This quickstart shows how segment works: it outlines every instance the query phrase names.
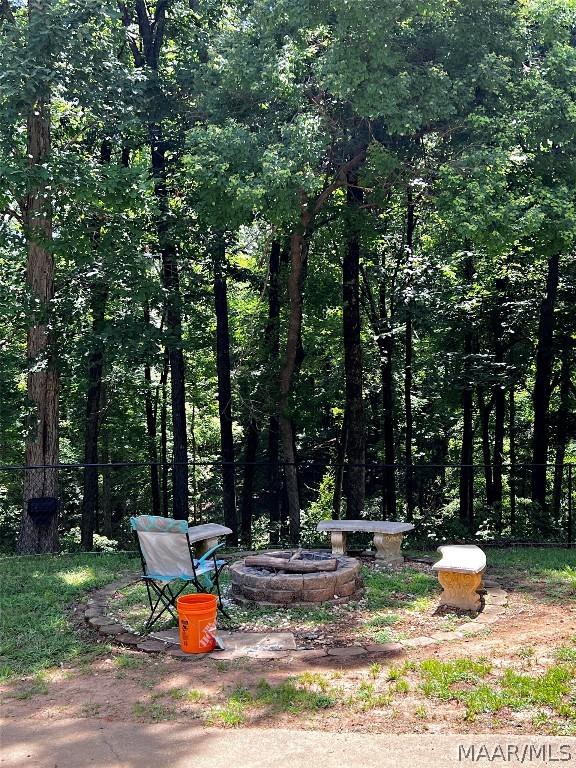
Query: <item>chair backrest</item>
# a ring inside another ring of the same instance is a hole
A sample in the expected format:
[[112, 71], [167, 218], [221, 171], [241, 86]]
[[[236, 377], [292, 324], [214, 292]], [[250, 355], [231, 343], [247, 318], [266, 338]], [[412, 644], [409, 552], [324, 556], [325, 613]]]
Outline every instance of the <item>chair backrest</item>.
[[137, 534], [146, 575], [158, 580], [165, 581], [176, 579], [191, 579], [195, 577], [191, 553], [187, 536], [188, 526], [187, 521], [167, 518], [156, 516], [143, 515], [138, 517], [130, 517], [130, 523], [132, 528]]

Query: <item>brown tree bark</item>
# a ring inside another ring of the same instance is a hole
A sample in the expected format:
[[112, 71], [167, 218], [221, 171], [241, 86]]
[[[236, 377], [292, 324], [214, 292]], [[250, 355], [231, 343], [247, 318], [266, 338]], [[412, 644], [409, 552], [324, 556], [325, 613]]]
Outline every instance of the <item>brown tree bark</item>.
[[218, 237], [214, 259], [214, 298], [217, 327], [216, 334], [216, 362], [218, 382], [218, 393], [222, 471], [224, 524], [232, 530], [229, 539], [232, 545], [238, 544], [238, 527], [235, 490], [235, 476], [232, 407], [230, 345], [226, 275], [224, 271], [225, 245], [223, 238]]
[[280, 344], [280, 293], [279, 286], [281, 254], [281, 246], [279, 240], [274, 240], [271, 245], [269, 267], [268, 306], [268, 316], [265, 333], [265, 338], [268, 351], [269, 368], [273, 375], [268, 387], [273, 394], [270, 399], [270, 410], [267, 446], [270, 535], [270, 545], [278, 544], [280, 536], [281, 500], [281, 492], [279, 466], [279, 429], [278, 400], [276, 391], [277, 373], [279, 364]]
[[244, 455], [244, 466], [241, 501], [241, 542], [243, 546], [249, 549], [252, 545], [253, 500], [255, 471], [256, 467], [255, 462], [259, 439], [259, 431], [257, 419], [253, 415], [249, 422], [246, 432], [246, 439]]
[[301, 339], [303, 295], [303, 286], [309, 247], [309, 240], [312, 233], [314, 219], [334, 190], [346, 184], [347, 174], [365, 160], [365, 149], [341, 166], [333, 180], [327, 184], [314, 201], [308, 201], [303, 192], [300, 210], [300, 220], [290, 237], [290, 270], [288, 278], [288, 289], [289, 309], [285, 353], [279, 376], [279, 432], [284, 464], [286, 492], [289, 522], [289, 538], [292, 546], [298, 546], [300, 534], [300, 498], [296, 462], [294, 429], [290, 412], [290, 395], [294, 378], [303, 358], [303, 352]]
[[396, 516], [395, 441], [394, 408], [393, 356], [394, 352], [394, 339], [392, 331], [391, 322], [387, 322], [386, 293], [385, 279], [380, 281], [379, 298], [380, 316], [385, 323], [384, 328], [378, 335], [380, 351], [380, 372], [382, 391], [384, 457], [385, 466], [383, 496], [383, 519], [395, 520]]
[[108, 408], [108, 389], [105, 382], [103, 382], [101, 388], [100, 417], [99, 421], [100, 425], [100, 462], [104, 465], [102, 468], [102, 484], [101, 515], [102, 519], [101, 530], [102, 534], [108, 538], [112, 538], [112, 498], [113, 494], [112, 483], [112, 474], [110, 465], [109, 433], [106, 416]]
[[412, 451], [413, 435], [412, 391], [413, 387], [413, 301], [412, 296], [413, 286], [412, 281], [415, 220], [414, 215], [414, 204], [410, 188], [407, 189], [406, 248], [406, 271], [407, 287], [405, 331], [404, 399], [405, 415], [405, 484], [406, 514], [407, 520], [412, 520], [414, 509], [414, 476]]
[[551, 255], [548, 261], [545, 295], [540, 305], [537, 348], [536, 355], [536, 371], [533, 395], [534, 415], [534, 423], [532, 445], [531, 499], [539, 508], [534, 521], [537, 532], [544, 535], [550, 531], [550, 522], [548, 517], [546, 493], [547, 487], [547, 467], [549, 442], [550, 402], [552, 388], [551, 384], [554, 355], [553, 339], [555, 326], [555, 307], [559, 278], [560, 255], [556, 253]]
[[364, 508], [365, 490], [365, 419], [363, 397], [363, 382], [360, 303], [360, 291], [359, 287], [361, 238], [359, 215], [363, 199], [363, 191], [358, 185], [358, 174], [356, 168], [347, 174], [347, 239], [342, 268], [342, 283], [344, 362], [347, 427], [346, 442], [347, 467], [344, 477], [344, 488], [346, 499], [346, 517], [350, 519], [360, 519]]
[[[81, 548], [89, 552], [93, 547], [93, 534], [98, 528], [97, 516], [99, 491], [98, 468], [97, 464], [99, 459], [98, 444], [100, 425], [101, 396], [105, 354], [103, 338], [105, 323], [105, 313], [109, 290], [105, 275], [99, 274], [90, 284], [90, 303], [92, 318], [92, 330], [91, 348], [88, 358], [87, 385], [84, 432], [84, 450], [83, 497], [81, 525]], [[95, 261], [103, 271], [102, 260], [99, 253], [102, 223], [95, 219], [92, 239]], [[112, 148], [109, 140], [104, 140], [101, 145], [100, 154], [100, 165], [109, 165], [112, 155]]]
[[161, 481], [162, 513], [165, 517], [169, 516], [169, 478], [168, 455], [167, 429], [168, 427], [168, 407], [167, 382], [169, 371], [169, 357], [168, 350], [165, 349], [163, 370], [161, 375], [160, 386], [161, 401], [160, 406], [160, 448], [161, 470]]
[[365, 309], [370, 320], [373, 333], [379, 352], [382, 407], [382, 429], [384, 449], [383, 484], [382, 513], [384, 519], [394, 520], [396, 515], [395, 441], [393, 364], [394, 340], [392, 329], [392, 302], [388, 303], [385, 270], [385, 256], [383, 255], [382, 271], [383, 275], [378, 285], [378, 301], [376, 302], [366, 272], [362, 270], [363, 279], [362, 283]]
[[563, 335], [560, 341], [560, 351], [561, 363], [559, 389], [559, 403], [556, 415], [556, 441], [552, 501], [552, 514], [555, 525], [561, 520], [561, 509], [563, 482], [565, 470], [564, 464], [571, 419], [574, 418], [570, 403], [572, 387], [571, 378], [573, 362], [573, 356], [574, 340], [568, 335]]
[[[154, 73], [149, 100], [149, 113], [148, 134], [151, 156], [151, 166], [158, 211], [156, 219], [156, 227], [162, 262], [161, 278], [166, 297], [166, 317], [170, 371], [173, 450], [172, 505], [173, 518], [188, 519], [189, 510], [188, 497], [188, 465], [185, 389], [185, 366], [182, 336], [182, 313], [177, 249], [171, 232], [166, 155], [167, 147], [162, 124], [155, 119], [155, 107], [163, 99], [157, 76], [160, 53], [163, 44], [168, 0], [158, 0], [152, 15], [149, 10], [145, 0], [134, 0], [141, 47], [131, 38], [130, 45], [136, 68], [147, 68]], [[133, 18], [126, 5], [121, 3], [124, 26], [131, 26]]]
[[[58, 465], [59, 374], [57, 370], [55, 351], [48, 327], [51, 303], [54, 297], [54, 259], [51, 251], [52, 231], [52, 215], [48, 189], [35, 171], [48, 162], [51, 150], [50, 95], [48, 80], [43, 82], [39, 80], [35, 84], [35, 95], [28, 109], [27, 128], [27, 152], [31, 180], [24, 206], [24, 225], [27, 242], [27, 282], [34, 305], [34, 315], [27, 336], [27, 358], [28, 362], [27, 393], [30, 406], [26, 438], [26, 465], [44, 467], [26, 470], [24, 481], [24, 506], [17, 549], [20, 554], [54, 552], [58, 550], [58, 515], [54, 516], [47, 527], [36, 527], [28, 513], [28, 500], [35, 497], [58, 497], [58, 471], [48, 465]], [[28, 44], [38, 68], [43, 66], [48, 73], [51, 65], [47, 17], [50, 7], [49, 0], [30, 0], [28, 6]]]
[[332, 519], [340, 519], [341, 513], [342, 494], [344, 475], [344, 465], [346, 453], [348, 430], [347, 419], [347, 411], [344, 412], [340, 434], [337, 442], [335, 462], [335, 470], [334, 487], [332, 503]]
[[517, 459], [516, 444], [516, 417], [515, 394], [514, 384], [512, 383], [509, 390], [509, 419], [508, 423], [510, 468], [510, 527], [512, 536], [514, 536], [516, 531], [516, 463]]
[[[462, 385], [462, 403], [463, 423], [460, 460], [459, 497], [459, 514], [461, 522], [469, 528], [473, 528], [474, 520], [474, 480], [473, 457], [473, 392], [471, 364], [471, 358], [473, 351], [473, 329], [468, 325], [465, 330], [464, 337]], [[474, 271], [473, 256], [469, 252], [465, 259], [464, 268], [464, 278], [467, 285], [472, 285]]]
[[303, 354], [301, 343], [303, 288], [305, 265], [308, 253], [308, 239], [312, 217], [307, 205], [303, 204], [301, 208], [299, 226], [293, 231], [290, 242], [290, 270], [288, 282], [289, 313], [285, 357], [280, 371], [279, 384], [280, 402], [279, 431], [284, 467], [284, 472], [288, 509], [290, 543], [293, 547], [298, 545], [300, 536], [300, 500], [294, 443], [294, 434], [290, 408], [290, 393], [294, 376], [301, 362]]
[[[160, 494], [160, 483], [158, 461], [157, 430], [157, 410], [154, 406], [154, 400], [152, 386], [152, 373], [150, 364], [147, 360], [144, 365], [144, 378], [145, 388], [144, 397], [146, 424], [146, 430], [148, 454], [150, 465], [150, 482], [152, 509], [151, 510], [153, 515], [161, 515]], [[144, 322], [147, 327], [150, 325], [150, 310], [147, 300], [144, 304]]]
[[484, 386], [477, 386], [477, 399], [480, 424], [481, 442], [483, 462], [483, 468], [485, 480], [486, 505], [491, 508], [493, 502], [493, 486], [492, 457], [490, 445], [490, 419], [494, 403], [493, 398], [486, 402], [484, 390]]
[[[496, 528], [499, 533], [502, 529], [503, 487], [502, 466], [504, 462], [504, 450], [506, 407], [506, 387], [504, 382], [500, 380], [495, 383], [492, 393], [494, 404], [494, 428], [492, 490], [492, 503], [496, 520]], [[496, 375], [500, 379], [504, 376], [503, 368], [505, 356], [504, 331], [502, 307], [506, 298], [507, 280], [499, 277], [496, 281], [496, 303], [492, 318], [492, 326], [494, 341], [495, 361], [497, 368]]]

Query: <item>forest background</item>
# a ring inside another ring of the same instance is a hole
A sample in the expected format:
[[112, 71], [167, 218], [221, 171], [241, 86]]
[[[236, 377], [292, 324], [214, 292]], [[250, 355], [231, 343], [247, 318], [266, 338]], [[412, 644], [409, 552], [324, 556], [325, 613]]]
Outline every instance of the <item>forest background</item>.
[[[0, 0], [0, 537], [3, 550], [54, 551], [60, 547], [126, 546], [129, 514], [148, 513], [226, 522], [243, 545], [312, 542], [317, 520], [330, 515], [415, 520], [420, 540], [571, 540], [576, 427], [574, 369], [576, 258], [576, 3], [572, 0], [252, 0], [244, 2], [145, 0]], [[38, 527], [29, 499], [58, 497], [59, 515]]]

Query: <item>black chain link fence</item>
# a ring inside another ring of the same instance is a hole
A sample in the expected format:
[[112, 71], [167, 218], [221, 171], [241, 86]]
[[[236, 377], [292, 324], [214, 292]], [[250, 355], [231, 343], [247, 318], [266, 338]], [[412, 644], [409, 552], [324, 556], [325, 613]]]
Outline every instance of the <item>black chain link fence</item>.
[[[547, 466], [547, 501], [543, 510], [530, 499], [533, 466], [527, 464], [503, 465], [495, 499], [488, 498], [494, 478], [494, 468], [481, 465], [463, 468], [458, 464], [412, 466], [365, 464], [364, 517], [376, 519], [409, 520], [415, 524], [411, 545], [423, 548], [447, 541], [519, 542], [572, 544], [574, 531], [573, 512], [575, 502], [574, 465]], [[172, 488], [173, 464], [120, 463], [101, 465], [70, 464], [53, 467], [0, 466], [0, 549], [5, 552], [40, 552], [53, 550], [56, 539], [61, 550], [72, 551], [83, 547], [83, 527], [89, 519], [94, 532], [93, 545], [96, 549], [133, 549], [133, 543], [129, 527], [129, 516], [143, 514], [172, 515]], [[289, 539], [287, 497], [284, 479], [284, 465], [261, 462], [234, 464], [237, 526], [242, 543], [257, 547], [287, 543]], [[301, 531], [303, 545], [326, 545], [326, 538], [315, 530], [319, 519], [345, 516], [350, 464], [298, 463]], [[225, 523], [226, 516], [223, 507], [223, 465], [219, 462], [188, 463], [189, 517], [191, 524], [210, 522]], [[458, 486], [464, 471], [472, 483], [474, 503], [467, 520], [462, 520]]]

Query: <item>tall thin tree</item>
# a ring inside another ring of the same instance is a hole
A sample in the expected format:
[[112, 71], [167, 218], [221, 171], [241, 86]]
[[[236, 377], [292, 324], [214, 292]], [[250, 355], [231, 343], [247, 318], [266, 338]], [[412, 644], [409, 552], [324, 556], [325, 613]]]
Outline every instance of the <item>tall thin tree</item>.
[[27, 244], [27, 281], [32, 300], [33, 318], [27, 334], [27, 356], [28, 362], [27, 393], [30, 406], [26, 438], [26, 465], [41, 467], [26, 470], [24, 486], [24, 505], [18, 545], [19, 553], [54, 552], [58, 547], [58, 515], [53, 516], [48, 526], [36, 526], [28, 513], [27, 501], [35, 497], [58, 497], [58, 472], [54, 467], [59, 461], [59, 378], [49, 320], [54, 292], [54, 259], [52, 251], [52, 214], [48, 184], [41, 169], [49, 163], [51, 150], [50, 83], [52, 62], [50, 24], [51, 0], [30, 0], [28, 6], [28, 50], [30, 62], [29, 99], [27, 122], [27, 152], [29, 171], [29, 187], [24, 203], [23, 218]]

